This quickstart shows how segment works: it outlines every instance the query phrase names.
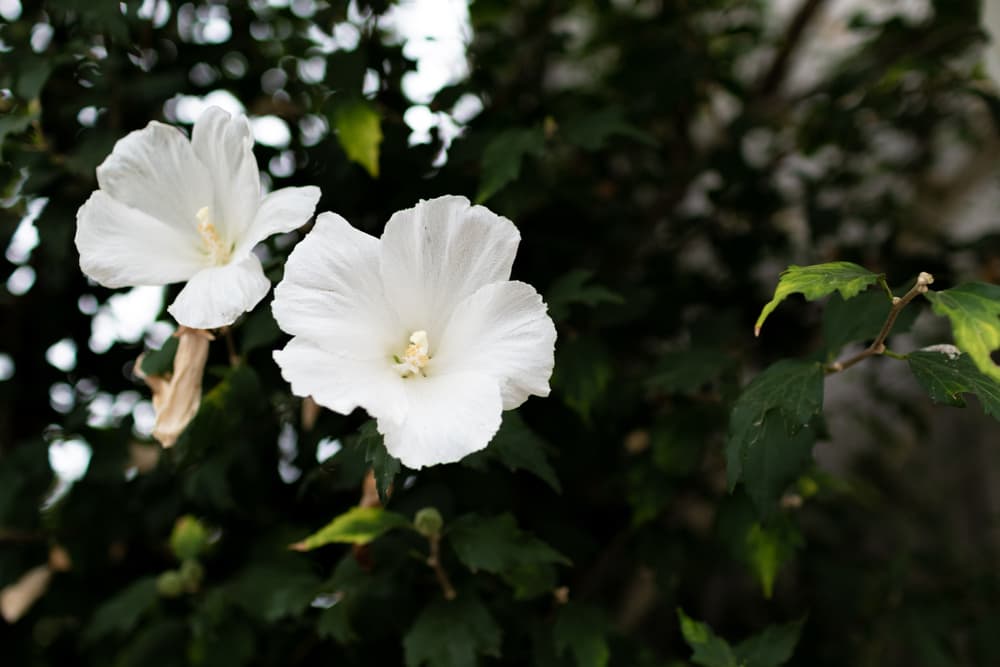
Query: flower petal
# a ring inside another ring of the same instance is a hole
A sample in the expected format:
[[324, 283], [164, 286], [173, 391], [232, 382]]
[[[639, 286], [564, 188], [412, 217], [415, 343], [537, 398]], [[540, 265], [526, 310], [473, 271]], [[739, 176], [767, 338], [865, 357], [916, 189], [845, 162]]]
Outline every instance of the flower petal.
[[256, 256], [252, 254], [243, 260], [226, 265], [204, 269], [193, 276], [168, 308], [168, 312], [182, 325], [198, 329], [212, 329], [231, 324], [244, 312], [251, 310], [268, 292], [270, 285]]
[[530, 395], [545, 396], [549, 394], [549, 379], [553, 371], [556, 330], [541, 297], [532, 286], [522, 282], [509, 281], [485, 285], [458, 305], [445, 329], [432, 364], [434, 373], [446, 373], [473, 368], [494, 378], [500, 383], [504, 410], [519, 407]]
[[255, 245], [277, 233], [290, 232], [304, 225], [313, 214], [321, 194], [320, 188], [313, 186], [290, 187], [277, 190], [264, 197], [249, 228], [238, 242], [234, 252], [237, 256], [251, 252]]
[[407, 332], [401, 327], [385, 299], [378, 269], [380, 243], [377, 239], [354, 228], [340, 216], [324, 212], [318, 218], [314, 227], [294, 249], [287, 260], [283, 279], [276, 288], [272, 310], [280, 328], [293, 335], [303, 337], [336, 354], [346, 354], [357, 360], [380, 360], [389, 366], [393, 355], [405, 349]]
[[332, 353], [310, 341], [297, 337], [289, 342], [284, 349], [274, 352], [274, 358], [280, 368], [284, 379], [289, 382], [295, 395], [312, 397], [317, 403], [342, 414], [350, 414], [356, 407], [362, 407], [373, 417], [394, 422], [402, 421], [406, 413], [406, 399], [403, 386], [405, 381], [387, 364], [376, 361], [360, 361]]
[[383, 433], [387, 450], [409, 468], [417, 469], [426, 466], [457, 461], [471, 453], [484, 449], [498, 430], [501, 422], [502, 401], [498, 384], [493, 378], [477, 373], [454, 373], [423, 377], [414, 377], [403, 381], [407, 406], [406, 418], [400, 421], [378, 418], [378, 430]]
[[179, 129], [153, 121], [141, 130], [131, 132], [115, 144], [112, 152], [96, 170], [99, 188], [116, 200], [141, 211], [165, 223], [171, 224], [198, 240], [196, 214], [199, 209], [212, 204], [211, 180], [208, 171], [196, 156], [188, 139]]
[[80, 264], [82, 272], [102, 285], [112, 288], [143, 285], [162, 285], [185, 280], [201, 270], [205, 263], [204, 255], [199, 251], [197, 238], [193, 239], [178, 227], [114, 199], [104, 191], [98, 190], [93, 193], [78, 211], [75, 241], [80, 257]]
[[252, 149], [254, 141], [249, 122], [245, 116], [231, 117], [229, 113], [217, 107], [210, 107], [197, 119], [192, 132], [192, 144], [194, 152], [207, 169], [214, 189], [214, 199], [202, 205], [212, 205], [211, 218], [226, 243], [235, 244], [242, 240], [254, 219], [261, 200], [260, 178], [259, 171]]
[[454, 307], [465, 298], [484, 285], [508, 279], [520, 237], [519, 232], [510, 220], [496, 215], [483, 206], [471, 206], [465, 197], [446, 196], [420, 203], [413, 208], [394, 213], [383, 232], [380, 267], [386, 295], [408, 331], [427, 330], [433, 347]]

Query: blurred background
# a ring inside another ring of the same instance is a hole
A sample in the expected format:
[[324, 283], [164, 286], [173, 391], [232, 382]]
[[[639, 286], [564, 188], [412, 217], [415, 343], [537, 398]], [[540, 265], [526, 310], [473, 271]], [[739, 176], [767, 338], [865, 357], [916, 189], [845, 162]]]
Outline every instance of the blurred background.
[[[154, 418], [149, 392], [131, 373], [139, 352], [162, 346], [176, 327], [165, 311], [179, 287], [102, 288], [82, 276], [73, 242], [76, 210], [96, 187], [95, 169], [121, 137], [155, 119], [189, 129], [211, 104], [250, 117], [265, 187], [318, 184], [327, 209], [376, 236], [392, 212], [441, 194], [463, 194], [516, 221], [523, 238], [513, 275], [544, 293], [560, 333], [552, 398], [532, 400], [520, 411], [522, 447], [541, 447], [549, 462], [516, 472], [484, 459], [407, 475], [390, 506], [406, 514], [430, 504], [452, 517], [509, 512], [573, 563], [534, 570], [512, 589], [470, 573], [455, 583], [476, 590], [503, 636], [495, 642], [441, 634], [441, 642], [471, 642], [486, 664], [683, 665], [690, 654], [676, 630], [677, 605], [731, 639], [809, 615], [793, 665], [1000, 665], [1000, 431], [973, 400], [965, 411], [932, 405], [901, 364], [878, 358], [827, 380], [825, 429], [811, 466], [786, 493], [778, 518], [759, 519], [744, 492], [727, 493], [722, 448], [729, 409], [741, 386], [769, 363], [787, 356], [833, 359], [861, 346], [842, 325], [856, 315], [837, 296], [825, 307], [791, 299], [773, 315], [761, 340], [752, 338], [753, 322], [785, 265], [847, 260], [886, 274], [895, 287], [928, 270], [943, 288], [971, 279], [1000, 284], [1000, 45], [1000, 0], [541, 0], [167, 1], [0, 0], [0, 475], [0, 589], [49, 561], [44, 591], [25, 611], [0, 623], [0, 663], [114, 665], [470, 664], [447, 657], [419, 658], [400, 641], [436, 590], [404, 537], [385, 537], [365, 556], [333, 547], [308, 556], [285, 554], [285, 547], [357, 502], [365, 463], [351, 443], [364, 417], [324, 414], [307, 429], [269, 354], [284, 341], [263, 301], [237, 328], [237, 344], [256, 376], [245, 385], [227, 385], [225, 349], [214, 349], [205, 390], [219, 385], [224, 414], [164, 456], [150, 437]], [[181, 597], [159, 595], [149, 581], [176, 564], [167, 543], [176, 519], [193, 513], [215, 531], [202, 585]], [[949, 341], [947, 326], [915, 307], [889, 342], [897, 352]], [[257, 249], [273, 281], [305, 229], [271, 239]]]

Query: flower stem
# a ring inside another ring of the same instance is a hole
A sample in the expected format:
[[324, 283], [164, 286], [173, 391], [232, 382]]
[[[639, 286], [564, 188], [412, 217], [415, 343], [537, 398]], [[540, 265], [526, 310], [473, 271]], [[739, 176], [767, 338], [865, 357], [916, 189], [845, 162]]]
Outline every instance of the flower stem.
[[450, 600], [455, 599], [457, 595], [455, 590], [451, 583], [449, 578], [440, 561], [440, 534], [433, 534], [428, 537], [428, 541], [430, 546], [430, 553], [426, 561], [427, 565], [433, 569], [445, 599]]
[[[934, 280], [933, 275], [921, 271], [914, 286], [902, 297], [892, 297], [892, 306], [886, 320], [877, 336], [870, 346], [864, 350], [847, 359], [835, 362], [826, 366], [825, 371], [828, 374], [839, 372], [845, 370], [869, 357], [887, 353], [885, 342], [903, 308], [918, 295], [926, 293]], [[899, 359], [900, 355], [890, 352], [889, 355]]]

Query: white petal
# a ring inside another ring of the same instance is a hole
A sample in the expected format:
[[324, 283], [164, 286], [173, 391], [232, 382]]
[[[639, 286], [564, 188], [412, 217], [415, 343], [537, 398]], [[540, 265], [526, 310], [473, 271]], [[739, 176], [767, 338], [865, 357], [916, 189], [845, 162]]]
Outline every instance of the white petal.
[[176, 299], [168, 308], [168, 312], [182, 325], [198, 329], [213, 329], [231, 324], [244, 312], [251, 310], [268, 292], [270, 285], [256, 256], [252, 254], [243, 260], [226, 265], [204, 269], [192, 277], [181, 291]]
[[200, 240], [177, 227], [113, 199], [109, 194], [99, 190], [94, 192], [77, 213], [76, 246], [80, 255], [80, 264], [82, 272], [104, 286], [113, 287], [148, 285], [163, 285], [188, 279], [204, 266], [205, 259], [198, 247]]
[[241, 115], [233, 117], [221, 109], [213, 106], [208, 108], [197, 120], [192, 133], [192, 145], [195, 153], [208, 170], [214, 190], [214, 199], [204, 205], [211, 205], [211, 219], [227, 243], [236, 243], [242, 240], [255, 217], [261, 198], [259, 169], [252, 151], [253, 137], [247, 118]]
[[378, 268], [379, 256], [379, 240], [354, 228], [340, 216], [324, 212], [317, 219], [315, 226], [293, 250], [286, 263], [284, 276], [276, 289], [272, 309], [279, 326], [288, 333], [306, 338], [334, 354], [347, 354], [357, 360], [380, 360], [389, 366], [393, 355], [405, 350], [408, 333], [401, 326], [385, 300]]
[[382, 238], [381, 272], [387, 296], [408, 331], [427, 330], [433, 347], [450, 313], [458, 303], [484, 285], [508, 279], [520, 237], [519, 232], [510, 220], [496, 215], [482, 206], [471, 206], [465, 197], [447, 196], [419, 203], [416, 207], [395, 213], [386, 225]]
[[407, 402], [406, 419], [400, 422], [378, 419], [378, 430], [384, 434], [387, 451], [409, 468], [418, 469], [424, 466], [455, 462], [467, 455], [485, 448], [500, 427], [502, 405], [499, 387], [494, 378], [476, 373], [457, 373], [409, 378], [403, 381]]
[[319, 188], [314, 186], [284, 188], [273, 192], [264, 197], [250, 226], [238, 243], [234, 251], [237, 256], [250, 252], [256, 244], [277, 233], [290, 232], [304, 225], [313, 214], [321, 193]]
[[359, 361], [331, 353], [309, 341], [296, 337], [283, 349], [274, 353], [274, 358], [281, 369], [282, 375], [290, 384], [295, 395], [312, 397], [317, 403], [342, 414], [350, 414], [356, 407], [363, 407], [373, 418], [400, 422], [406, 414], [406, 399], [403, 386], [405, 382], [389, 365], [378, 361]]
[[186, 136], [177, 128], [151, 121], [144, 129], [132, 132], [117, 142], [112, 152], [97, 169], [97, 177], [100, 188], [114, 199], [166, 223], [176, 226], [197, 237], [196, 214], [199, 209], [212, 204], [212, 186], [208, 171], [196, 156]]
[[432, 372], [446, 373], [471, 369], [493, 376], [500, 384], [504, 410], [519, 407], [530, 395], [547, 396], [554, 363], [555, 328], [540, 295], [527, 283], [509, 281], [484, 286], [457, 306], [447, 325], [432, 364]]

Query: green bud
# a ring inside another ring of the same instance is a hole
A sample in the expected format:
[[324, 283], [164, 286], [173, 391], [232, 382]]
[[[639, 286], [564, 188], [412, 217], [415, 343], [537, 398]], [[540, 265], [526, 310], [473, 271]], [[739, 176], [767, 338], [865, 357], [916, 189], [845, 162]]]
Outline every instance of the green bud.
[[160, 574], [157, 580], [157, 591], [162, 597], [175, 598], [183, 594], [185, 588], [183, 579], [180, 572], [174, 570], [170, 570]]
[[200, 589], [201, 582], [204, 576], [204, 568], [197, 560], [191, 559], [186, 559], [182, 564], [179, 573], [183, 583], [185, 591], [193, 593]]
[[175, 524], [170, 539], [170, 547], [177, 559], [183, 561], [194, 558], [204, 552], [208, 545], [209, 534], [207, 529], [199, 520], [192, 516], [186, 515], [179, 518]]
[[443, 519], [439, 511], [433, 507], [427, 507], [418, 511], [414, 518], [414, 526], [419, 533], [425, 537], [431, 537], [439, 534], [443, 526]]

